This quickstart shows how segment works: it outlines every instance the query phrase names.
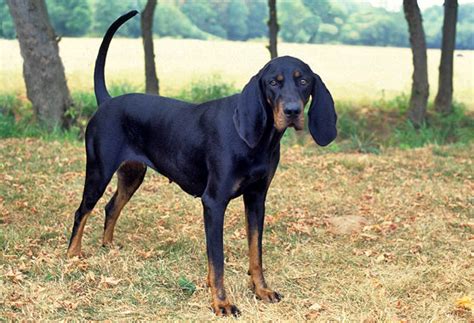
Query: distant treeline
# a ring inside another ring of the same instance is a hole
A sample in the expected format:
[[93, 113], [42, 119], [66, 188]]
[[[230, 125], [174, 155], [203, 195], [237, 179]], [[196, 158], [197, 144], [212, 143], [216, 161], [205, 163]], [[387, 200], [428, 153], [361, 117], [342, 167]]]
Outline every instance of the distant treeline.
[[[402, 11], [393, 12], [358, 1], [304, 0], [278, 0], [277, 5], [280, 28], [279, 36], [284, 42], [364, 45], [409, 47], [407, 25]], [[230, 0], [226, 1], [214, 0], [159, 0], [155, 13], [154, 34], [164, 37], [204, 39], [220, 38], [234, 40], [246, 40], [267, 37], [268, 32], [266, 24], [268, 17], [267, 0]], [[46, 0], [51, 21], [58, 35], [75, 37], [88, 36], [102, 36], [109, 24], [118, 16], [131, 9], [143, 9], [146, 0]], [[474, 49], [474, 3], [459, 6], [456, 42], [457, 49]], [[425, 32], [428, 47], [440, 48], [443, 17], [443, 6], [433, 6], [422, 12]], [[5, 0], [0, 0], [0, 38], [15, 38], [15, 33]], [[126, 37], [140, 37], [140, 19], [134, 19], [119, 30], [119, 34]]]

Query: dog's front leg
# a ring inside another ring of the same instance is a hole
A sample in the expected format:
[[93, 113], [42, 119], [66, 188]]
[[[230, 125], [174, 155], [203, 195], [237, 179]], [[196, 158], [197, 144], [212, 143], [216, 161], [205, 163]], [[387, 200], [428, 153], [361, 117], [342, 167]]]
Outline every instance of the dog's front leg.
[[212, 296], [212, 308], [217, 316], [227, 316], [232, 315], [237, 316], [241, 314], [236, 306], [231, 303], [226, 295], [224, 284], [224, 263], [223, 240], [223, 233], [224, 215], [228, 202], [205, 194], [202, 198], [204, 213], [205, 228], [207, 248], [208, 264], [208, 286], [210, 287]]
[[274, 291], [267, 286], [263, 273], [262, 260], [262, 242], [264, 223], [265, 208], [266, 188], [262, 185], [256, 185], [251, 189], [243, 194], [244, 200], [246, 216], [247, 233], [249, 252], [249, 273], [251, 277], [251, 286], [258, 298], [267, 302], [274, 303], [280, 301], [282, 297], [279, 293]]

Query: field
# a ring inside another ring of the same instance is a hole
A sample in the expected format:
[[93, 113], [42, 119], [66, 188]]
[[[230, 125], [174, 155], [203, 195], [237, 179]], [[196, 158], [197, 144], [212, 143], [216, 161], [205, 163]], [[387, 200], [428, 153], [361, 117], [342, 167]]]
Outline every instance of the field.
[[[474, 51], [456, 51], [454, 81], [455, 113], [447, 117], [430, 112], [427, 124], [417, 129], [405, 122], [406, 97], [411, 85], [411, 54], [410, 49], [329, 45], [280, 44], [279, 53], [300, 57], [320, 74], [337, 102], [339, 139], [327, 148], [317, 148], [308, 135], [295, 135], [291, 128], [283, 140], [281, 162], [268, 196], [264, 246], [264, 264], [267, 282], [285, 297], [278, 305], [259, 302], [248, 287], [248, 262], [242, 198], [232, 201], [226, 213], [225, 233], [226, 283], [228, 294], [240, 309], [244, 320], [397, 321], [449, 321], [462, 322], [474, 320], [474, 157]], [[67, 259], [65, 255], [75, 210], [80, 203], [85, 165], [83, 142], [77, 140], [88, 114], [69, 132], [48, 132], [35, 125], [28, 108], [16, 106], [0, 120], [1, 136], [0, 143], [0, 317], [4, 320], [211, 320], [215, 318], [210, 309], [210, 294], [206, 286], [207, 265], [201, 202], [187, 195], [165, 178], [149, 170], [142, 186], [123, 211], [115, 233], [115, 246], [107, 249], [100, 246], [103, 227], [103, 208], [115, 190], [114, 178], [88, 221], [83, 242], [84, 258]], [[184, 90], [203, 90], [216, 75], [217, 80], [241, 88], [269, 59], [264, 43], [159, 39], [155, 42], [161, 94], [175, 96]], [[91, 95], [93, 66], [100, 39], [65, 39], [59, 44], [71, 92], [82, 96], [90, 114], [95, 110], [95, 100]], [[144, 87], [142, 40], [117, 38], [111, 43], [106, 70], [108, 84], [120, 89]], [[14, 95], [26, 102], [21, 59], [16, 40], [0, 40], [0, 94], [6, 103]], [[431, 100], [437, 90], [439, 50], [428, 50]]]
[[[310, 65], [323, 79], [337, 100], [356, 102], [371, 102], [383, 98], [390, 98], [403, 92], [408, 93], [411, 85], [412, 61], [410, 49], [404, 48], [392, 48], [331, 45], [279, 44], [279, 54], [299, 57]], [[163, 95], [172, 95], [192, 81], [209, 77], [214, 74], [221, 75], [225, 81], [233, 83], [240, 88], [268, 61], [269, 55], [263, 42], [240, 42], [161, 39], [155, 41], [156, 62]], [[92, 78], [93, 65], [100, 42], [98, 38], [63, 38], [60, 42], [60, 51], [71, 90], [92, 90], [93, 83]], [[141, 39], [123, 39], [117, 38], [112, 41], [106, 68], [109, 84], [115, 82], [126, 82], [144, 89], [143, 56]], [[21, 71], [22, 62], [17, 42], [13, 40], [0, 40], [0, 93], [25, 93]], [[474, 51], [457, 51], [455, 55], [454, 78], [454, 99], [467, 105], [470, 109], [474, 108]], [[438, 70], [440, 50], [428, 50], [428, 56], [431, 99], [432, 101], [437, 91]]]
[[[412, 150], [389, 149], [380, 155], [349, 153], [326, 153], [309, 142], [298, 146], [284, 145], [281, 164], [269, 193], [264, 241], [264, 263], [268, 283], [285, 296], [280, 304], [265, 304], [257, 300], [248, 287], [246, 244], [242, 202], [240, 198], [232, 202], [227, 212], [225, 228], [226, 277], [228, 293], [242, 311], [243, 319], [273, 320], [306, 319], [349, 321], [468, 321], [473, 319], [472, 307], [474, 267], [473, 174], [472, 145], [430, 146]], [[75, 209], [80, 201], [85, 160], [82, 144], [34, 139], [5, 139], [0, 142], [0, 243], [2, 251], [0, 258], [0, 317], [9, 320], [45, 320], [86, 319], [90, 320], [175, 319], [207, 320], [215, 318], [209, 308], [210, 296], [205, 285], [206, 263], [201, 207], [200, 200], [188, 196], [164, 178], [149, 170], [144, 184], [123, 212], [115, 235], [117, 247], [106, 249], [100, 247], [104, 206], [115, 188], [111, 185], [88, 222], [83, 244], [84, 258], [67, 260], [65, 254]], [[347, 225], [356, 218], [356, 226]]]

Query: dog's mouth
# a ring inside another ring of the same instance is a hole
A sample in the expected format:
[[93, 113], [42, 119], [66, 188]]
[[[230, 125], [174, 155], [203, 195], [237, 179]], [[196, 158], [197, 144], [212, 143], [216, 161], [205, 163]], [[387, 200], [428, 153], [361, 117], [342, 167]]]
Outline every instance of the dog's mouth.
[[290, 118], [286, 118], [286, 123], [288, 128], [292, 127], [297, 131], [303, 130], [304, 128], [304, 114], [302, 113], [297, 116]]

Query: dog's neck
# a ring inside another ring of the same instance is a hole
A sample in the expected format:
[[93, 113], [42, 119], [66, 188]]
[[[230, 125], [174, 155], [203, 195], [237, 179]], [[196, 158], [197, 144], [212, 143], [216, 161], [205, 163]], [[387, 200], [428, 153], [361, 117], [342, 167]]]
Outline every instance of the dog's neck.
[[260, 142], [261, 145], [270, 151], [274, 151], [275, 149], [279, 149], [279, 145], [280, 141], [286, 130], [286, 128], [281, 131], [282, 130], [279, 130], [275, 127], [273, 118], [268, 118], [265, 131]]

